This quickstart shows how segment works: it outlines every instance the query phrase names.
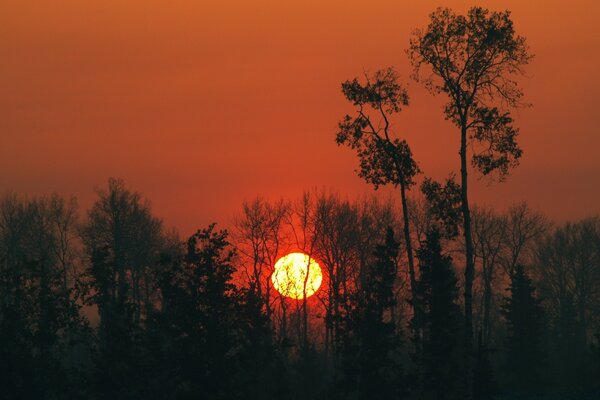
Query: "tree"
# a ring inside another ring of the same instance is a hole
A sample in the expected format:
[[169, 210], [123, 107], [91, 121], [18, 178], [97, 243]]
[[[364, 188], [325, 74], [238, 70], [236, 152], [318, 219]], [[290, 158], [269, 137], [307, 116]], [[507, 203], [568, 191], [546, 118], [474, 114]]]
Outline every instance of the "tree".
[[460, 309], [456, 302], [458, 295], [457, 280], [452, 265], [452, 259], [448, 256], [442, 254], [439, 231], [434, 229], [428, 233], [417, 254], [419, 260], [420, 278], [418, 284], [417, 298], [413, 300], [419, 302], [423, 311], [422, 319], [423, 323], [423, 362], [425, 382], [424, 387], [430, 389], [438, 400], [460, 396], [459, 381], [460, 366], [461, 314]]
[[98, 198], [88, 212], [88, 217], [81, 230], [88, 262], [81, 284], [86, 304], [97, 308], [100, 318], [91, 380], [99, 395], [108, 398], [127, 398], [143, 392], [148, 387], [149, 377], [144, 373], [150, 354], [146, 341], [145, 325], [157, 305], [155, 276], [161, 251], [166, 248], [167, 241], [162, 229], [162, 222], [152, 215], [150, 204], [138, 193], [127, 189], [123, 181], [110, 178], [107, 190], [97, 190]]
[[[400, 186], [401, 201], [403, 213], [403, 231], [410, 278], [411, 292], [414, 297], [416, 288], [416, 280], [410, 228], [410, 221], [406, 193], [414, 184], [414, 178], [420, 171], [407, 141], [393, 136], [392, 117], [409, 103], [408, 93], [400, 84], [394, 70], [390, 68], [376, 72], [372, 76], [366, 75], [366, 83], [360, 83], [357, 78], [342, 83], [342, 93], [356, 108], [356, 116], [346, 115], [340, 123], [336, 141], [339, 145], [345, 145], [356, 151], [360, 161], [360, 169], [358, 173], [366, 182], [373, 184], [376, 189], [380, 186], [390, 184], [396, 187]], [[413, 310], [418, 317], [418, 309]]]
[[[122, 180], [110, 178], [108, 182], [108, 190], [97, 190], [98, 198], [88, 213], [88, 219], [81, 230], [87, 253], [89, 257], [100, 251], [106, 252], [105, 273], [110, 274], [110, 280], [114, 286], [107, 289], [112, 303], [129, 304], [133, 308], [132, 323], [139, 324], [152, 308], [154, 299], [150, 298], [154, 291], [152, 279], [153, 269], [157, 263], [159, 254], [165, 243], [161, 220], [152, 215], [150, 203], [142, 198], [140, 194], [127, 188]], [[94, 271], [90, 270], [88, 283], [93, 286], [96, 278]]]
[[327, 195], [323, 193], [317, 197], [315, 224], [319, 225], [317, 231], [321, 232], [317, 241], [317, 255], [323, 266], [327, 277], [327, 286], [324, 291], [326, 298], [322, 299], [326, 310], [325, 321], [326, 334], [325, 341], [325, 351], [336, 356], [340, 348], [342, 312], [350, 290], [349, 285], [351, 270], [353, 266], [357, 265], [356, 261], [358, 257], [357, 250], [361, 241], [361, 232], [359, 228], [361, 217], [358, 204], [347, 201], [342, 201], [338, 195], [331, 194]]
[[229, 360], [226, 354], [232, 347], [233, 333], [232, 324], [236, 298], [235, 288], [231, 281], [234, 270], [232, 260], [235, 254], [228, 241], [226, 231], [215, 231], [213, 223], [208, 228], [200, 230], [188, 239], [186, 255], [161, 271], [159, 283], [163, 301], [163, 310], [159, 317], [165, 333], [171, 340], [168, 358], [175, 383], [175, 398], [195, 398], [199, 396], [209, 399], [218, 399], [222, 391], [230, 389]]
[[481, 343], [480, 348], [485, 348], [489, 346], [491, 342], [492, 328], [493, 323], [492, 312], [494, 304], [494, 285], [497, 274], [497, 267], [503, 249], [506, 220], [504, 217], [495, 214], [492, 209], [486, 208], [474, 207], [472, 211], [472, 221], [475, 265], [480, 265], [480, 274], [482, 285], [480, 329], [481, 335]]
[[257, 290], [250, 286], [240, 289], [233, 284], [235, 250], [229, 241], [227, 231], [215, 229], [215, 223], [206, 228], [198, 231], [188, 239], [185, 255], [164, 266], [159, 275], [159, 285], [163, 301], [163, 310], [157, 316], [157, 324], [163, 338], [163, 356], [167, 370], [168, 394], [177, 398], [246, 399], [276, 398], [274, 394], [282, 390], [283, 380], [274, 384], [267, 381], [283, 374], [273, 345], [270, 324]]
[[69, 239], [73, 233], [77, 216], [75, 203], [64, 199], [56, 195], [28, 200], [9, 195], [0, 200], [0, 360], [0, 385], [5, 395], [17, 398], [52, 398], [73, 396], [79, 386], [72, 376], [73, 369], [77, 367], [71, 357], [78, 337], [83, 335], [86, 325], [79, 313], [79, 306], [72, 282], [72, 266], [70, 256], [75, 251]]
[[547, 218], [541, 213], [533, 210], [525, 202], [510, 205], [506, 218], [505, 228], [503, 233], [505, 251], [500, 260], [506, 274], [510, 276], [514, 273], [514, 269], [518, 264], [533, 263], [535, 253], [534, 251], [537, 243], [543, 240], [544, 236], [547, 232], [551, 225]]
[[574, 311], [578, 322], [578, 334], [580, 343], [587, 345], [598, 327], [592, 324], [596, 320], [600, 306], [600, 293], [598, 289], [600, 285], [600, 218], [594, 217], [582, 220], [575, 223], [567, 223], [557, 228], [539, 243], [536, 250], [536, 271], [539, 276], [540, 289], [546, 298], [552, 314], [561, 318], [563, 313], [571, 307], [575, 307]]
[[396, 275], [399, 244], [394, 238], [393, 230], [388, 228], [384, 242], [376, 246], [374, 262], [366, 268], [362, 282], [353, 297], [354, 310], [346, 316], [346, 326], [347, 332], [344, 338], [343, 362], [344, 388], [360, 399], [370, 399], [375, 395], [382, 398], [396, 399], [402, 396], [402, 374], [399, 358], [401, 343], [400, 333], [390, 314], [396, 302], [394, 292], [394, 283]]
[[452, 239], [458, 237], [460, 222], [462, 218], [460, 204], [461, 200], [460, 187], [455, 181], [453, 176], [450, 176], [443, 185], [429, 178], [425, 178], [420, 187], [421, 191], [425, 197], [431, 220], [431, 223], [436, 225], [447, 238]]
[[241, 266], [249, 287], [256, 291], [256, 295], [261, 299], [268, 317], [271, 318], [273, 304], [272, 295], [272, 268], [283, 251], [283, 233], [284, 223], [290, 211], [290, 204], [281, 200], [273, 204], [261, 198], [257, 198], [251, 202], [245, 201], [242, 206], [242, 213], [235, 221], [235, 242], [237, 251], [242, 261]]
[[551, 335], [552, 351], [550, 361], [553, 361], [555, 375], [561, 377], [553, 382], [559, 388], [573, 393], [573, 386], [583, 390], [592, 387], [595, 379], [591, 373], [591, 361], [588, 356], [589, 347], [598, 329], [598, 310], [600, 310], [600, 239], [600, 218], [587, 218], [574, 223], [567, 223], [558, 227], [539, 242], [535, 251], [535, 270], [540, 290], [544, 297], [544, 302], [549, 315], [549, 320], [552, 324]]
[[523, 68], [531, 59], [525, 39], [515, 33], [509, 11], [501, 12], [491, 12], [480, 7], [472, 7], [465, 16], [456, 14], [448, 8], [439, 8], [430, 15], [430, 22], [426, 29], [416, 30], [410, 42], [408, 55], [414, 68], [414, 78], [421, 81], [433, 94], [444, 93], [449, 97], [444, 109], [445, 117], [460, 129], [460, 172], [461, 202], [466, 259], [464, 294], [466, 339], [467, 377], [470, 386], [471, 374], [473, 332], [472, 325], [472, 290], [474, 275], [473, 247], [468, 192], [468, 148], [474, 148], [471, 165], [485, 175], [498, 171], [500, 179], [506, 178], [510, 168], [517, 165], [522, 152], [517, 143], [518, 130], [514, 127], [510, 109], [521, 105], [522, 92], [513, 76], [521, 72]]
[[539, 301], [535, 296], [535, 290], [522, 265], [518, 265], [511, 279], [508, 296], [504, 298], [502, 312], [507, 324], [508, 335], [506, 341], [506, 366], [508, 385], [520, 393], [525, 394], [535, 389], [539, 383], [541, 372], [543, 356], [541, 341], [543, 330], [543, 310]]

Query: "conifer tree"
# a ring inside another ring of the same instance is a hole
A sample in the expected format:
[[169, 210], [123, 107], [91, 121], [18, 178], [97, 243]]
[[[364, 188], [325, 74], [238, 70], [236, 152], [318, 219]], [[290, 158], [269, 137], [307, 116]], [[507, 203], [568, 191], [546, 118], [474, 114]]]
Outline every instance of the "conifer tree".
[[434, 228], [428, 234], [417, 253], [419, 261], [420, 277], [418, 285], [418, 299], [423, 311], [423, 326], [424, 330], [423, 347], [424, 388], [429, 388], [436, 399], [441, 400], [460, 397], [460, 386], [461, 333], [462, 314], [456, 302], [458, 297], [457, 279], [453, 270], [451, 257], [442, 253], [440, 241], [440, 233]]
[[399, 361], [399, 353], [401, 346], [401, 337], [395, 322], [390, 317], [391, 310], [396, 304], [394, 293], [394, 285], [397, 273], [397, 262], [399, 243], [395, 240], [393, 230], [388, 228], [384, 243], [377, 245], [374, 253], [375, 259], [372, 264], [366, 266], [363, 276], [363, 281], [352, 302], [354, 308], [347, 318], [343, 363], [344, 383], [345, 389], [360, 399], [383, 398], [394, 399], [399, 398], [403, 395], [402, 373]]
[[506, 362], [508, 385], [514, 390], [520, 393], [527, 393], [533, 390], [539, 382], [543, 358], [542, 345], [541, 341], [543, 329], [543, 310], [539, 301], [534, 295], [535, 290], [531, 280], [527, 275], [522, 265], [517, 265], [511, 279], [509, 290], [509, 296], [505, 297], [502, 309], [502, 313], [506, 321], [508, 333], [506, 344]]

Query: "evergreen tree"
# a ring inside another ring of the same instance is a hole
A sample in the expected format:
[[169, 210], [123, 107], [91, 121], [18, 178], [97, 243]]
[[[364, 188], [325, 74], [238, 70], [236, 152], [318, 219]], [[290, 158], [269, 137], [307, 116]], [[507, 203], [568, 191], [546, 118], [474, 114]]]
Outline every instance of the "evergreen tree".
[[522, 265], [517, 265], [511, 279], [511, 283], [508, 289], [510, 293], [504, 300], [502, 307], [502, 313], [506, 321], [508, 333], [506, 344], [506, 362], [508, 387], [520, 394], [525, 394], [533, 391], [539, 385], [543, 358], [541, 338], [543, 333], [543, 310], [538, 299], [534, 295], [535, 290], [531, 280], [527, 275]]
[[[279, 398], [284, 391], [285, 371], [281, 366], [281, 360], [273, 344], [270, 323], [263, 309], [263, 303], [254, 287], [240, 289], [233, 285], [234, 266], [232, 262], [236, 254], [230, 245], [227, 231], [216, 231], [214, 223], [207, 228], [199, 231], [187, 241], [187, 253], [160, 272], [159, 285], [162, 295], [162, 310], [157, 317], [157, 323], [165, 342], [164, 355], [167, 380], [172, 387], [171, 394], [178, 398], [231, 399], [250, 399]], [[276, 385], [271, 382], [274, 377], [278, 377]]]
[[363, 281], [354, 299], [354, 308], [348, 316], [343, 362], [344, 385], [350, 393], [354, 393], [359, 399], [384, 398], [391, 399], [400, 398], [403, 391], [401, 367], [399, 361], [399, 355], [401, 340], [396, 324], [391, 318], [391, 312], [396, 303], [394, 292], [394, 286], [397, 273], [397, 261], [399, 244], [394, 238], [394, 231], [388, 227], [384, 243], [377, 245], [374, 253], [375, 259], [373, 263], [366, 266], [363, 276]]
[[418, 299], [423, 311], [423, 351], [424, 387], [429, 389], [434, 397], [440, 400], [452, 398], [460, 398], [460, 382], [461, 332], [460, 328], [462, 319], [460, 309], [456, 302], [458, 295], [457, 279], [453, 270], [451, 257], [442, 254], [439, 231], [434, 228], [427, 235], [426, 239], [417, 253], [419, 261], [420, 277], [418, 287]]

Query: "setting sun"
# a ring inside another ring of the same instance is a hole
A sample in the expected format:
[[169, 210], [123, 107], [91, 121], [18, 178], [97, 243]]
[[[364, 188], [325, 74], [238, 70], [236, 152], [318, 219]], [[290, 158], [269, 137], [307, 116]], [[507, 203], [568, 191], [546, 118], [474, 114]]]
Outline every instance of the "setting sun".
[[291, 253], [278, 260], [275, 264], [272, 280], [275, 289], [284, 296], [296, 299], [303, 299], [305, 295], [308, 297], [312, 296], [319, 288], [322, 282], [322, 272], [320, 267], [316, 260], [303, 253]]

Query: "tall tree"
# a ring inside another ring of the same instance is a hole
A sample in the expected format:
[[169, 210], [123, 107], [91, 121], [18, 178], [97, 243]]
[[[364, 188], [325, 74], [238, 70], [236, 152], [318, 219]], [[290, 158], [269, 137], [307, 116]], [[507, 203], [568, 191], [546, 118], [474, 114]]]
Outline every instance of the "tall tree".
[[[133, 309], [133, 323], [139, 324], [151, 308], [154, 300], [150, 297], [154, 291], [152, 279], [153, 269], [157, 263], [159, 254], [164, 244], [164, 237], [161, 220], [152, 215], [150, 203], [138, 193], [127, 188], [122, 180], [109, 178], [107, 190], [98, 189], [98, 198], [89, 211], [87, 220], [82, 229], [83, 238], [89, 258], [100, 251], [106, 251], [106, 271], [101, 272], [110, 274], [110, 281], [114, 283], [114, 287], [109, 288], [111, 303], [130, 304]], [[94, 271], [90, 270], [90, 284], [94, 285]]]
[[164, 306], [161, 318], [163, 325], [172, 341], [172, 348], [169, 356], [176, 382], [176, 398], [193, 398], [200, 396], [210, 399], [222, 398], [224, 391], [230, 388], [229, 363], [226, 354], [232, 349], [233, 331], [231, 322], [235, 311], [236, 292], [232, 280], [234, 269], [232, 262], [235, 252], [230, 248], [227, 231], [215, 231], [214, 224], [207, 228], [199, 231], [188, 239], [186, 255], [181, 260], [177, 260], [168, 268], [164, 269], [160, 276], [160, 285]]
[[506, 368], [509, 386], [520, 393], [525, 394], [537, 388], [539, 384], [541, 364], [543, 357], [541, 342], [543, 330], [543, 310], [539, 301], [535, 296], [535, 290], [531, 280], [527, 275], [522, 265], [518, 265], [511, 279], [509, 294], [504, 300], [502, 311], [507, 324], [508, 334], [506, 341], [507, 350]]
[[256, 291], [256, 295], [261, 301], [269, 319], [273, 311], [272, 284], [271, 279], [275, 263], [285, 250], [284, 245], [284, 223], [287, 219], [290, 212], [290, 204], [282, 200], [271, 203], [259, 197], [250, 202], [245, 201], [242, 206], [242, 214], [235, 219], [235, 245], [241, 261], [241, 269], [249, 287]]
[[[270, 325], [257, 290], [252, 287], [239, 288], [234, 285], [234, 261], [237, 253], [230, 243], [227, 231], [215, 229], [215, 223], [201, 230], [188, 238], [186, 254], [164, 267], [159, 275], [159, 285], [164, 305], [156, 320], [166, 343], [163, 350], [169, 386], [168, 395], [177, 398], [236, 399], [277, 398], [283, 389], [284, 380], [278, 357], [273, 346]], [[273, 385], [273, 376], [282, 380]]]
[[536, 271], [539, 277], [540, 288], [552, 313], [560, 319], [562, 314], [571, 307], [575, 307], [579, 339], [580, 343], [587, 344], [598, 328], [598, 323], [594, 326], [600, 307], [600, 293], [598, 289], [600, 285], [600, 218], [594, 217], [584, 219], [575, 223], [568, 223], [558, 227], [538, 244], [536, 251]]
[[[336, 137], [337, 144], [347, 146], [356, 151], [360, 161], [359, 176], [369, 183], [373, 184], [376, 189], [380, 186], [390, 184], [400, 188], [401, 202], [403, 213], [403, 232], [410, 279], [411, 295], [416, 295], [416, 281], [407, 196], [407, 192], [414, 184], [414, 178], [420, 171], [406, 140], [398, 138], [393, 129], [392, 118], [409, 104], [408, 93], [398, 81], [397, 73], [391, 68], [375, 72], [372, 76], [365, 74], [365, 84], [356, 79], [342, 83], [342, 91], [347, 100], [351, 102], [356, 109], [356, 116], [346, 115], [339, 124], [339, 130]], [[418, 321], [418, 309], [413, 309]], [[415, 325], [418, 331], [420, 325]]]
[[73, 252], [72, 243], [62, 241], [64, 235], [73, 234], [76, 217], [75, 205], [56, 195], [28, 200], [9, 195], [0, 200], [0, 357], [2, 361], [0, 368], [0, 385], [4, 394], [17, 398], [55, 398], [63, 396], [73, 396], [77, 386], [75, 381], [70, 381], [70, 369], [76, 367], [71, 358], [76, 338], [84, 332], [85, 324], [79, 313], [79, 307], [72, 282], [72, 266], [67, 255]]
[[353, 296], [353, 311], [346, 316], [345, 324], [347, 331], [344, 338], [343, 353], [344, 388], [359, 399], [369, 399], [376, 395], [382, 398], [397, 399], [403, 394], [402, 375], [399, 353], [401, 345], [400, 332], [395, 322], [391, 318], [391, 312], [396, 302], [394, 294], [394, 284], [396, 275], [399, 244], [394, 238], [393, 230], [388, 228], [384, 242], [376, 246], [374, 262], [368, 265], [364, 272], [363, 279]]
[[451, 257], [443, 254], [441, 249], [439, 232], [434, 228], [428, 234], [417, 253], [419, 261], [420, 276], [416, 301], [420, 302], [423, 312], [423, 362], [425, 382], [424, 387], [429, 389], [438, 400], [460, 397], [460, 381], [459, 376], [461, 363], [460, 358], [461, 313], [459, 307], [456, 303], [458, 296], [457, 280], [453, 269]]
[[473, 213], [472, 225], [473, 230], [474, 252], [475, 264], [480, 266], [480, 276], [482, 288], [480, 320], [479, 329], [481, 333], [481, 343], [480, 348], [485, 348], [490, 345], [491, 339], [493, 320], [492, 311], [494, 307], [494, 285], [497, 275], [497, 269], [503, 248], [506, 219], [502, 216], [496, 215], [491, 208], [478, 207], [474, 207], [472, 211]]
[[95, 366], [91, 379], [101, 398], [128, 398], [147, 389], [148, 377], [143, 371], [149, 354], [145, 341], [145, 327], [148, 318], [157, 304], [155, 275], [160, 252], [164, 244], [164, 238], [161, 221], [152, 215], [150, 204], [139, 193], [129, 190], [121, 180], [110, 178], [106, 190], [98, 189], [98, 198], [88, 212], [88, 217], [81, 230], [87, 256], [89, 260], [82, 283], [86, 304], [97, 307], [100, 318], [94, 362]]
[[359, 227], [361, 217], [358, 204], [341, 200], [339, 195], [323, 193], [316, 198], [316, 217], [315, 222], [320, 226], [318, 230], [320, 234], [317, 243], [317, 256], [325, 270], [327, 278], [326, 282], [327, 286], [323, 291], [324, 295], [323, 302], [325, 309], [325, 326], [326, 330], [325, 343], [325, 352], [335, 356], [340, 346], [340, 325], [343, 309], [343, 304], [347, 301], [349, 288], [348, 284], [352, 267], [356, 265], [357, 253], [361, 237]]
[[[473, 334], [472, 323], [472, 290], [474, 275], [473, 247], [471, 227], [471, 217], [468, 194], [468, 168], [469, 160], [468, 149], [473, 148], [471, 164], [485, 175], [497, 171], [501, 179], [505, 178], [510, 168], [517, 165], [522, 152], [516, 141], [518, 130], [514, 127], [510, 109], [521, 105], [522, 92], [514, 78], [531, 59], [525, 38], [516, 34], [509, 11], [492, 12], [480, 7], [472, 7], [465, 16], [456, 14], [448, 8], [439, 8], [430, 15], [430, 22], [426, 29], [416, 30], [410, 41], [408, 55], [414, 68], [414, 78], [422, 82], [433, 94], [444, 93], [449, 97], [444, 109], [445, 117], [458, 127], [460, 136], [460, 185], [466, 260], [464, 294], [467, 366], [471, 367]], [[472, 370], [468, 367], [467, 374], [468, 385], [472, 384]]]

